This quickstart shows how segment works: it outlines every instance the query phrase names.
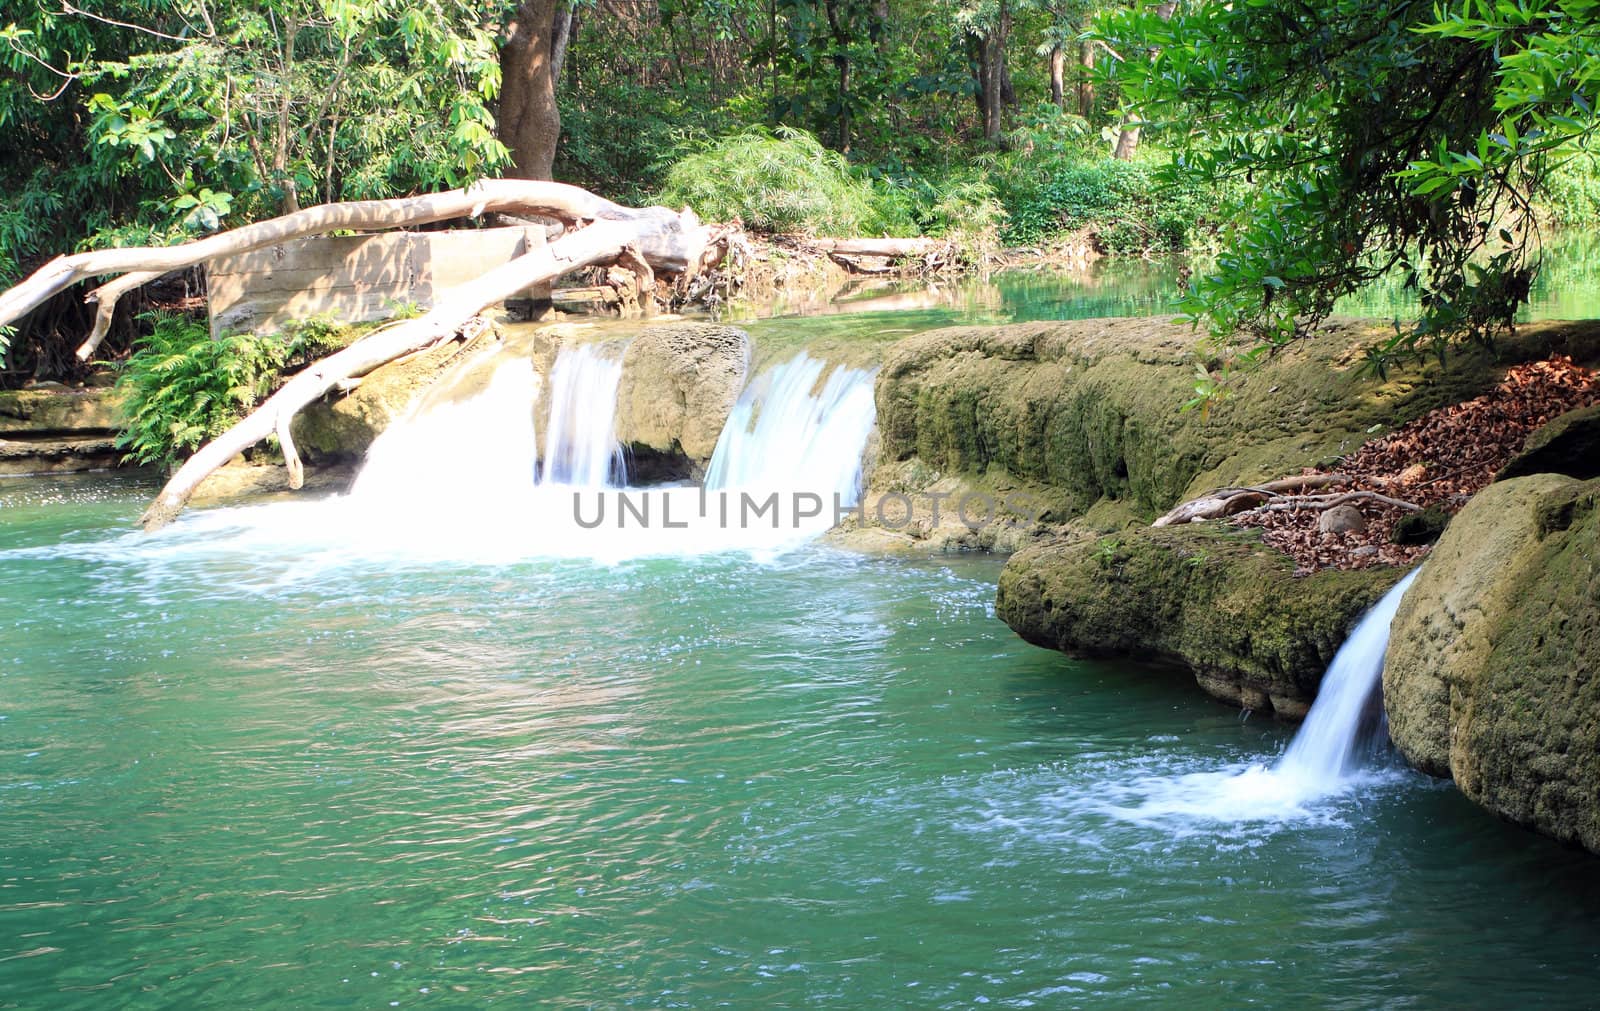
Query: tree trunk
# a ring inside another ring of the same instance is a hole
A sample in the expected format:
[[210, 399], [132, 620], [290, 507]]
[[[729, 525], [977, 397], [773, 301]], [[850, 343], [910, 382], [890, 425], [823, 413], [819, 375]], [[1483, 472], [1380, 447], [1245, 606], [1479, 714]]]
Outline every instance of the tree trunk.
[[833, 40], [833, 50], [832, 59], [838, 76], [836, 98], [838, 109], [836, 121], [838, 134], [838, 150], [849, 155], [852, 136], [850, 109], [851, 95], [851, 63], [848, 53], [851, 26], [841, 20], [838, 0], [825, 0], [824, 7]]
[[1132, 159], [1139, 145], [1142, 128], [1130, 123], [1126, 123], [1119, 132], [1113, 154], [1117, 160], [1128, 161]]
[[[1117, 160], [1131, 160], [1140, 142], [1142, 127], [1130, 116], [1119, 133], [1113, 154]], [[1155, 11], [1162, 19], [1170, 19], [1176, 8], [1176, 4], [1171, 2], [1157, 4]]]
[[1080, 45], [1079, 54], [1080, 73], [1076, 90], [1078, 114], [1087, 120], [1092, 114], [1095, 98], [1093, 71], [1095, 64], [1095, 44], [1086, 42]]
[[1061, 44], [1057, 43], [1052, 48], [1049, 55], [1049, 72], [1051, 92], [1051, 100], [1061, 111], [1066, 111], [1065, 84], [1065, 53]]
[[561, 124], [555, 89], [566, 53], [571, 24], [571, 11], [565, 0], [523, 0], [513, 15], [499, 54], [502, 79], [498, 116], [499, 139], [511, 152], [514, 165], [511, 175], [519, 179], [550, 180]]

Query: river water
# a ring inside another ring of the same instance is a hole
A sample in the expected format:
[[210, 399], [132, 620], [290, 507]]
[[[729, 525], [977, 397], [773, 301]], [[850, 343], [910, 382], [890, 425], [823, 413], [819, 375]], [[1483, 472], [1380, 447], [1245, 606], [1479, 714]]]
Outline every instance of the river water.
[[[1590, 1006], [1600, 974], [1600, 862], [1493, 820], [1445, 785], [1382, 762], [1353, 788], [1271, 816], [1226, 817], [1143, 801], [1187, 776], [1247, 769], [1281, 755], [1291, 731], [1208, 702], [1186, 675], [1128, 664], [1081, 663], [1024, 644], [993, 616], [996, 559], [878, 560], [811, 546], [765, 555], [707, 550], [629, 559], [453, 554], [434, 525], [412, 524], [418, 552], [327, 554], [314, 535], [318, 512], [281, 504], [195, 514], [152, 539], [129, 531], [151, 488], [132, 478], [0, 481], [0, 1007], [950, 1007], [1197, 1006], [1452, 1007], [1517, 1002]], [[857, 330], [922, 328], [920, 320], [865, 317]], [[1005, 305], [925, 312], [1011, 313]]]

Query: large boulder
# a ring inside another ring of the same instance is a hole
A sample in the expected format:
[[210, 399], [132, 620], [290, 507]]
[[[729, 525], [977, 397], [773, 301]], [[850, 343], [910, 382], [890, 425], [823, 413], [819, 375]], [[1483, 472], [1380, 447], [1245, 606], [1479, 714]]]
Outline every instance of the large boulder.
[[616, 437], [648, 471], [651, 461], [665, 461], [666, 470], [672, 470], [671, 461], [681, 461], [693, 474], [701, 471], [711, 457], [723, 427], [744, 386], [752, 356], [749, 336], [739, 328], [687, 321], [645, 327], [625, 351], [615, 417]]
[[1584, 479], [1600, 477], [1600, 403], [1564, 413], [1529, 435], [1522, 451], [1505, 466], [1497, 477], [1502, 480], [1539, 473], [1557, 473]]
[[1175, 663], [1190, 669], [1203, 690], [1224, 702], [1294, 720], [1303, 718], [1335, 653], [1363, 613], [1402, 576], [1398, 569], [1380, 568], [1295, 575], [1293, 560], [1260, 544], [1257, 531], [1194, 523], [1188, 526], [1128, 528], [1114, 535], [1090, 535], [1026, 547], [1010, 558], [999, 580], [997, 615], [1028, 641], [1078, 657], [1112, 656]]
[[1600, 852], [1600, 640], [1600, 485], [1546, 473], [1498, 483], [1477, 495], [1452, 521], [1400, 606], [1393, 625], [1383, 684], [1392, 739], [1408, 760], [1426, 772], [1453, 777], [1465, 796], [1496, 814], [1562, 840]]

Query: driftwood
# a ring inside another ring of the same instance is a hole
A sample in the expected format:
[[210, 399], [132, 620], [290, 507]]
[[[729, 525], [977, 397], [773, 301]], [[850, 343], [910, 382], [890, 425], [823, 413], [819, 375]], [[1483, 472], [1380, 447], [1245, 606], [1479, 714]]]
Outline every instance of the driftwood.
[[1371, 501], [1409, 511], [1421, 511], [1423, 507], [1418, 504], [1398, 499], [1368, 490], [1355, 490], [1347, 492], [1319, 495], [1286, 496], [1255, 506], [1251, 511], [1283, 511], [1312, 509], [1323, 511], [1342, 505], [1360, 501]]
[[882, 257], [893, 259], [920, 257], [942, 252], [948, 248], [948, 243], [937, 239], [925, 238], [815, 238], [796, 236], [784, 236], [796, 244], [825, 253], [844, 256], [859, 256]]
[[1151, 524], [1159, 527], [1220, 518], [1235, 515], [1260, 506], [1269, 501], [1293, 493], [1302, 493], [1315, 489], [1348, 484], [1350, 478], [1339, 474], [1303, 475], [1252, 486], [1224, 488], [1180, 504]]
[[705, 267], [703, 260], [713, 235], [696, 221], [687, 226], [682, 214], [663, 207], [632, 208], [619, 205], [580, 188], [554, 182], [508, 179], [481, 181], [468, 188], [413, 197], [320, 205], [176, 246], [102, 249], [55, 258], [15, 287], [0, 294], [0, 326], [12, 323], [71, 285], [89, 278], [111, 274], [125, 275], [88, 293], [87, 300], [98, 302], [95, 326], [77, 355], [84, 360], [93, 353], [108, 328], [118, 299], [130, 290], [166, 274], [224, 256], [275, 245], [288, 240], [340, 230], [376, 230], [414, 226], [493, 213], [551, 217], [570, 229], [588, 222], [627, 222], [633, 229], [631, 241], [655, 269], [693, 273]]

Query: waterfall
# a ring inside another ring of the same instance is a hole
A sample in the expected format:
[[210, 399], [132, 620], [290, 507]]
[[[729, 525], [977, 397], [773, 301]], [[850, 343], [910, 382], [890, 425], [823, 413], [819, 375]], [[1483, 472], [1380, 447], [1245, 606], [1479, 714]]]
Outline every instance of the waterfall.
[[[260, 554], [292, 550], [298, 575], [364, 560], [502, 565], [533, 559], [567, 558], [612, 563], [635, 558], [738, 552], [769, 559], [816, 538], [859, 498], [863, 455], [875, 421], [872, 371], [827, 365], [803, 353], [764, 372], [739, 396], [715, 448], [705, 486], [626, 487], [614, 420], [622, 360], [615, 343], [564, 347], [543, 382], [530, 358], [494, 349], [477, 356], [424, 396], [375, 440], [350, 494], [325, 499], [216, 511], [194, 517], [183, 529], [206, 535], [181, 549], [206, 553], [206, 537]], [[548, 424], [536, 425], [541, 396], [548, 398]]]
[[872, 371], [838, 366], [822, 381], [826, 364], [803, 353], [761, 375], [743, 392], [724, 426], [706, 473], [706, 488], [717, 490], [806, 491], [828, 499], [830, 524], [834, 495], [845, 506], [857, 502], [862, 475], [862, 457], [876, 417]]
[[516, 357], [495, 366], [484, 388], [470, 396], [437, 404], [424, 397], [403, 417], [384, 430], [368, 449], [366, 460], [350, 492], [350, 499], [374, 509], [407, 509], [494, 498], [527, 490], [537, 455], [533, 408], [539, 381], [529, 360]]
[[1372, 770], [1362, 768], [1358, 757], [1371, 702], [1381, 679], [1391, 624], [1403, 596], [1415, 578], [1415, 570], [1397, 583], [1365, 614], [1337, 652], [1322, 681], [1315, 702], [1286, 752], [1270, 766], [1260, 762], [1218, 770], [1136, 780], [1106, 786], [1113, 800], [1105, 806], [1109, 814], [1135, 821], [1253, 822], [1301, 818], [1311, 813], [1307, 805], [1341, 794], [1373, 777]]
[[550, 377], [550, 403], [540, 483], [594, 487], [626, 484], [626, 470], [623, 455], [614, 433], [615, 404], [622, 371], [621, 348], [596, 343], [561, 349]]
[[1285, 755], [1277, 762], [1274, 772], [1306, 783], [1309, 788], [1333, 785], [1349, 771], [1356, 757], [1367, 705], [1380, 684], [1392, 621], [1404, 594], [1420, 570], [1414, 570], [1398, 582], [1362, 618], [1336, 654], [1321, 683], [1313, 705]]

